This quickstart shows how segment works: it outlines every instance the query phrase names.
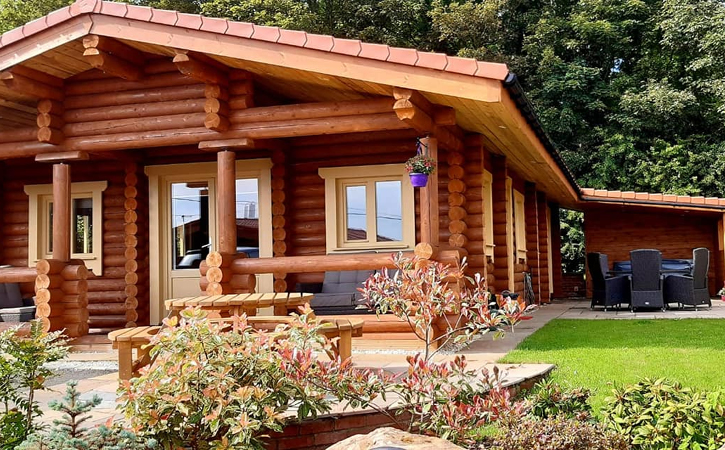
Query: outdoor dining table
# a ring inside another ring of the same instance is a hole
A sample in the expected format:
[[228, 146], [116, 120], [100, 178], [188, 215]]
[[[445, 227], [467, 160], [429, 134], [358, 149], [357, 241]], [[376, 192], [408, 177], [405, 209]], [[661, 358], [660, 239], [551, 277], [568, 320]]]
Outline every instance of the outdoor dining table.
[[199, 307], [205, 310], [226, 312], [230, 315], [239, 315], [244, 312], [249, 316], [255, 316], [259, 308], [274, 307], [274, 316], [282, 316], [287, 315], [289, 311], [310, 302], [315, 295], [310, 293], [246, 293], [242, 294], [216, 295], [212, 296], [200, 296], [171, 299], [165, 301], [166, 308], [169, 312], [169, 317], [178, 316], [181, 311], [189, 307]]

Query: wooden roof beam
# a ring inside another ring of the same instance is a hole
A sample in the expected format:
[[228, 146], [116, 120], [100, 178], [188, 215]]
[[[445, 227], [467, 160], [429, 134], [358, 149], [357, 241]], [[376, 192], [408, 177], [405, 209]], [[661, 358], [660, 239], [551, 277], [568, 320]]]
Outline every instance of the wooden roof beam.
[[234, 139], [226, 139], [205, 141], [199, 142], [198, 148], [201, 150], [214, 152], [222, 150], [252, 149], [256, 148], [254, 139], [246, 138], [238, 138]]
[[48, 153], [36, 155], [35, 160], [36, 162], [53, 163], [88, 160], [89, 158], [89, 153], [82, 151], [69, 151], [71, 152], [66, 152]]
[[84, 58], [95, 68], [108, 74], [127, 80], [136, 81], [142, 78], [144, 73], [143, 68], [145, 64], [145, 58], [142, 53], [116, 40], [105, 37], [94, 35], [84, 36], [83, 43], [85, 50], [83, 54]]
[[[464, 147], [460, 138], [435, 120], [436, 108], [420, 94], [413, 90], [398, 88], [394, 88], [394, 93], [395, 103], [393, 108], [399, 119], [405, 122], [411, 127], [423, 134], [435, 136], [443, 147], [460, 152]], [[439, 113], [446, 124], [450, 122], [450, 112], [442, 113]], [[455, 110], [452, 115], [455, 119]]]
[[190, 54], [187, 50], [175, 50], [176, 55], [172, 60], [182, 74], [207, 84], [214, 84], [223, 86], [227, 86], [229, 78], [227, 73], [223, 71], [210, 62], [204, 61], [202, 57]]
[[0, 80], [8, 88], [21, 94], [27, 95], [39, 99], [49, 99], [62, 102], [64, 98], [63, 85], [63, 80], [29, 68], [21, 66], [16, 66], [10, 69], [0, 72]]

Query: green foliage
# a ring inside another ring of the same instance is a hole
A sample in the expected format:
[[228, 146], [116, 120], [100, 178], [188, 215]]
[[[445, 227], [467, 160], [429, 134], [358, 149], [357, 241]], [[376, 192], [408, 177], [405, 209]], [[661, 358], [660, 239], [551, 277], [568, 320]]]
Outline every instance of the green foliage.
[[436, 167], [436, 161], [422, 154], [417, 154], [407, 160], [405, 164], [405, 168], [408, 173], [418, 173], [430, 175], [435, 171]]
[[24, 25], [24, 24], [53, 11], [72, 4], [74, 0], [0, 0], [0, 34], [17, 27]]
[[585, 265], [585, 240], [583, 226], [584, 216], [583, 212], [561, 209], [560, 214], [561, 246], [562, 269], [564, 273], [570, 274], [583, 273]]
[[0, 408], [0, 449], [13, 449], [31, 433], [37, 430], [35, 419], [42, 414], [35, 398], [35, 391], [45, 389], [45, 381], [55, 373], [46, 367], [47, 363], [60, 360], [67, 355], [68, 348], [60, 332], [43, 333], [41, 321], [31, 321], [29, 335], [20, 337], [17, 327], [0, 333]]
[[588, 419], [591, 415], [591, 407], [588, 402], [590, 395], [590, 390], [581, 388], [569, 390], [565, 390], [557, 383], [550, 380], [545, 380], [535, 386], [526, 398], [527, 408], [531, 415], [538, 418], [552, 418], [558, 416], [562, 416], [568, 419], [574, 419], [581, 420]]
[[62, 401], [49, 401], [49, 406], [53, 411], [63, 412], [63, 418], [54, 420], [52, 429], [47, 433], [35, 432], [28, 439], [19, 446], [17, 450], [145, 450], [152, 447], [141, 443], [134, 434], [119, 427], [109, 427], [104, 425], [90, 430], [80, 427], [90, 417], [86, 414], [101, 402], [100, 397], [96, 396], [87, 401], [80, 400], [80, 393], [76, 390], [77, 382], [71, 381], [67, 386], [65, 395]]
[[121, 388], [121, 409], [137, 434], [143, 438], [153, 438], [164, 450], [187, 446], [196, 449], [263, 449], [262, 435], [271, 430], [282, 431], [283, 414], [295, 407], [300, 420], [330, 411], [332, 400], [347, 401], [351, 406], [366, 405], [382, 394], [390, 379], [385, 373], [354, 369], [350, 361], [318, 362], [312, 349], [327, 344], [318, 332], [319, 324], [307, 313], [290, 325], [279, 326], [274, 332], [256, 331], [246, 325], [246, 317], [236, 318], [232, 325], [206, 320], [206, 312], [199, 310], [186, 310], [178, 326], [173, 318], [152, 341], [154, 362], [143, 370], [140, 376]]
[[526, 419], [507, 426], [484, 447], [489, 450], [559, 450], [563, 449], [572, 450], [625, 450], [630, 448], [623, 436], [604, 429], [601, 425], [569, 419], [562, 417], [554, 417], [545, 419]]
[[718, 450], [725, 442], [725, 391], [719, 390], [709, 393], [695, 391], [664, 379], [644, 379], [634, 385], [613, 389], [611, 397], [607, 398], [607, 403], [603, 411], [604, 420], [609, 428], [627, 437], [635, 449], [648, 450], [676, 449], [681, 450]]

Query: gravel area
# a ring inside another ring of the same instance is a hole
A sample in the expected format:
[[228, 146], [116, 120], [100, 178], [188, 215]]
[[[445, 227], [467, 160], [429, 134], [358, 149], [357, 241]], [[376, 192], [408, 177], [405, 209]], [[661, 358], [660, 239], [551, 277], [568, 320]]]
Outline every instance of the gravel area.
[[47, 364], [47, 367], [59, 374], [48, 381], [47, 385], [51, 386], [53, 385], [64, 384], [71, 380], [83, 380], [113, 373], [118, 371], [118, 366], [117, 362], [111, 361], [59, 361]]

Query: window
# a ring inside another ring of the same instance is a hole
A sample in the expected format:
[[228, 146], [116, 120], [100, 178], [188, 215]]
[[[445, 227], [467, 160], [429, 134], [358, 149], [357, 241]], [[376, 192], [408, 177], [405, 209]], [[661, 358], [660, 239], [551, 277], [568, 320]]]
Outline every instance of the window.
[[483, 175], [483, 194], [482, 198], [484, 203], [485, 239], [485, 254], [493, 262], [494, 254], [494, 248], [493, 215], [493, 178], [491, 173], [484, 170]]
[[413, 189], [402, 164], [328, 168], [319, 169], [319, 174], [325, 181], [326, 227], [326, 241], [328, 253], [342, 251], [388, 249], [413, 249], [415, 245], [415, 218]]
[[[93, 182], [71, 183], [71, 258], [76, 259], [82, 259], [88, 268], [98, 275], [102, 275], [102, 192], [107, 188], [107, 182]], [[29, 185], [25, 187], [25, 191], [29, 196], [29, 265], [33, 266], [38, 260], [52, 258], [53, 242], [53, 209], [52, 184], [44, 185]]]
[[514, 201], [514, 213], [515, 233], [516, 249], [517, 259], [526, 259], [526, 236], [525, 213], [525, 204], [524, 195], [514, 189], [513, 193]]

